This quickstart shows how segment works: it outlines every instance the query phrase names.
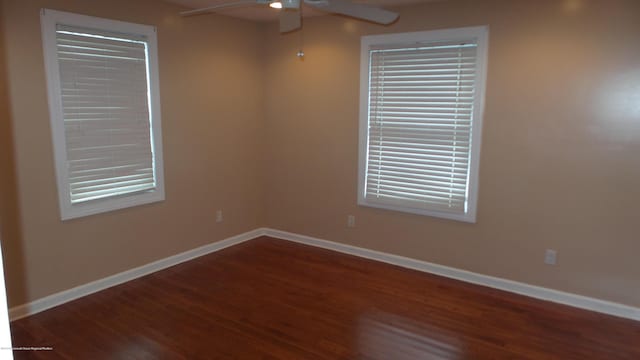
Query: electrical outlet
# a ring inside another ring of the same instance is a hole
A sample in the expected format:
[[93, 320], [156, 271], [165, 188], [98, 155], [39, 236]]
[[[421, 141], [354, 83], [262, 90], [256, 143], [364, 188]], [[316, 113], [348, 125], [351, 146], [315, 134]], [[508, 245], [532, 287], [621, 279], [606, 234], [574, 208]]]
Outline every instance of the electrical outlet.
[[221, 222], [223, 221], [223, 215], [222, 210], [217, 210], [216, 213], [216, 222], [220, 223]]
[[355, 216], [353, 215], [348, 215], [347, 222], [347, 227], [353, 228], [354, 226], [355, 228]]
[[545, 252], [544, 263], [550, 265], [555, 265], [557, 261], [557, 251], [552, 249], [547, 249]]

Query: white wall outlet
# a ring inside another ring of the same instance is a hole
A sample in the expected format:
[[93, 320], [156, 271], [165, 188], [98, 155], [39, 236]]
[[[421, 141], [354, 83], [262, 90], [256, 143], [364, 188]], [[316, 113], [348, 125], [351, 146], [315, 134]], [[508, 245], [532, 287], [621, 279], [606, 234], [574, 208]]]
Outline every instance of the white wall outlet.
[[216, 222], [220, 223], [221, 222], [223, 221], [223, 215], [222, 210], [217, 210], [216, 213]]
[[545, 252], [544, 263], [550, 265], [555, 265], [557, 261], [557, 251], [552, 249], [547, 249]]
[[354, 226], [355, 228], [355, 216], [353, 215], [348, 215], [347, 222], [347, 227], [353, 228]]

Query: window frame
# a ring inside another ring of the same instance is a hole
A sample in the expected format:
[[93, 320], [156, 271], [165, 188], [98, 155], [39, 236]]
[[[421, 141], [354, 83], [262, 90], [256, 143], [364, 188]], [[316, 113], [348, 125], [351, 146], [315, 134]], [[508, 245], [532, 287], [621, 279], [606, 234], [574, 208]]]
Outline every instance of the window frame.
[[[488, 46], [489, 30], [488, 26], [471, 27], [402, 33], [362, 36], [361, 41], [360, 93], [358, 177], [358, 205], [459, 221], [472, 223], [476, 223], [479, 182], [479, 168], [486, 86], [486, 80], [488, 57]], [[429, 209], [424, 209], [373, 202], [366, 198], [366, 177], [369, 146], [369, 107], [370, 75], [370, 51], [372, 46], [396, 45], [437, 42], [442, 41], [468, 41], [474, 39], [477, 43], [477, 55], [474, 106], [472, 118], [469, 175], [467, 193], [467, 213], [452, 213]]]
[[[41, 25], [49, 110], [60, 212], [62, 221], [165, 200], [160, 101], [158, 59], [156, 27], [151, 26], [89, 16], [47, 9], [41, 9]], [[57, 48], [56, 28], [58, 24], [101, 30], [111, 32], [146, 36], [147, 41], [148, 59], [147, 69], [148, 81], [150, 130], [154, 169], [155, 188], [147, 191], [118, 195], [75, 204], [71, 203], [67, 165], [67, 151], [61, 91], [61, 84]]]

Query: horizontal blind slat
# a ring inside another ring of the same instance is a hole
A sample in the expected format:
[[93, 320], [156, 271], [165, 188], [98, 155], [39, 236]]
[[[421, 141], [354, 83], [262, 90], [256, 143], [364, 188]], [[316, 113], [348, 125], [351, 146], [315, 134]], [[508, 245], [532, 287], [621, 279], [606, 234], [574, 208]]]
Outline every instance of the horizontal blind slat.
[[394, 196], [402, 196], [406, 198], [418, 201], [429, 202], [434, 202], [442, 204], [447, 204], [447, 202], [451, 206], [461, 207], [464, 202], [464, 196], [452, 197], [448, 196], [448, 194], [434, 193], [430, 194], [426, 192], [419, 194], [409, 191], [405, 191], [401, 189], [394, 189], [389, 188], [385, 189], [382, 189], [376, 192], [368, 193], [377, 197]]
[[101, 184], [89, 185], [82, 185], [74, 184], [72, 188], [75, 194], [89, 193], [93, 192], [132, 186], [146, 185], [154, 183], [153, 176], [148, 177], [139, 179], [131, 180], [115, 180], [117, 178], [107, 179], [111, 181]]
[[394, 184], [401, 185], [418, 189], [441, 190], [445, 193], [449, 194], [450, 192], [463, 193], [466, 191], [466, 184], [463, 179], [444, 179], [440, 181], [432, 180], [431, 178], [421, 177], [411, 177], [393, 176], [385, 174], [381, 174], [376, 177], [375, 181], [376, 187], [384, 188], [386, 186], [390, 186]]
[[155, 188], [155, 184], [145, 184], [139, 185], [128, 186], [110, 189], [79, 194], [71, 193], [71, 201], [74, 203], [78, 203], [101, 199], [117, 196], [135, 193], [145, 191], [152, 190]]

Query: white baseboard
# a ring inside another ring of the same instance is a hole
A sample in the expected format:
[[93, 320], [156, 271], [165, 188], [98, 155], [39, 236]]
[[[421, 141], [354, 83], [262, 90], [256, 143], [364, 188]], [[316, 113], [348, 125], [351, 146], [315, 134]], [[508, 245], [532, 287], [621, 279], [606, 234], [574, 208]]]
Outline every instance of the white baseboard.
[[265, 233], [265, 229], [257, 229], [251, 231], [209, 244], [138, 267], [64, 291], [47, 296], [29, 303], [13, 307], [9, 311], [9, 319], [13, 321], [31, 315], [91, 294], [164, 269], [231, 246], [242, 243], [255, 238], [261, 236]]
[[624, 318], [640, 321], [640, 308], [633, 307], [608, 301], [588, 297], [514, 281], [485, 275], [400, 256], [348, 245], [288, 232], [272, 229], [264, 229], [264, 235], [285, 240], [344, 253], [399, 266], [466, 282], [489, 287], [534, 298]]
[[158, 271], [231, 246], [245, 242], [264, 235], [280, 239], [335, 251], [441, 276], [552, 302], [629, 319], [640, 321], [640, 308], [633, 307], [603, 300], [583, 296], [476, 273], [414, 259], [353, 246], [293, 233], [267, 228], [260, 228], [191, 250], [136, 268], [42, 298], [26, 304], [14, 307], [9, 310], [9, 318], [13, 321], [51, 308], [96, 292]]

